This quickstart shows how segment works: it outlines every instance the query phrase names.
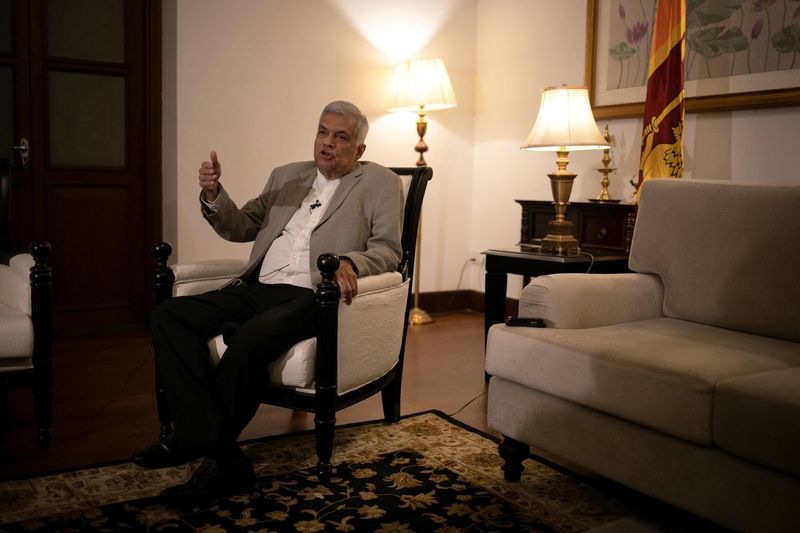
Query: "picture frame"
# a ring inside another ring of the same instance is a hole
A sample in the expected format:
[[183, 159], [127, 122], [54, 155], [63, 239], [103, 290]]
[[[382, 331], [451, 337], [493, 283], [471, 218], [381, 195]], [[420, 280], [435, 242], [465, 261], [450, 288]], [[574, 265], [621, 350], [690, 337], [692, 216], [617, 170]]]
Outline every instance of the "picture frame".
[[[709, 19], [687, 13], [687, 39], [694, 39], [691, 45], [687, 42], [685, 54], [685, 112], [705, 112], [755, 108], [800, 105], [800, 50], [782, 61], [780, 52], [770, 50], [772, 40], [762, 37], [764, 24], [759, 22], [758, 13], [743, 1], [738, 14], [739, 28], [725, 28], [724, 21], [699, 25]], [[643, 115], [646, 92], [646, 66], [652, 21], [643, 24], [648, 9], [654, 13], [655, 0], [637, 0], [629, 5], [630, 14], [625, 11], [625, 0], [587, 0], [585, 82], [588, 88], [595, 119], [638, 117]], [[708, 10], [725, 13], [736, 0], [707, 0], [698, 3]], [[705, 40], [713, 46], [726, 37], [724, 45], [734, 49], [700, 49], [701, 54], [697, 54], [699, 39], [710, 34], [721, 38], [715, 41]], [[764, 56], [762, 71], [753, 73], [749, 69], [744, 72], [745, 52], [752, 57], [756, 49], [759, 61]], [[789, 21], [800, 26], [800, 15]], [[689, 59], [693, 61], [691, 72], [686, 72]], [[697, 79], [690, 79], [690, 73], [697, 73]], [[800, 46], [796, 41], [789, 46]], [[777, 30], [767, 30], [775, 35]], [[617, 45], [611, 46], [612, 38]], [[754, 34], [762, 39], [753, 39]]]

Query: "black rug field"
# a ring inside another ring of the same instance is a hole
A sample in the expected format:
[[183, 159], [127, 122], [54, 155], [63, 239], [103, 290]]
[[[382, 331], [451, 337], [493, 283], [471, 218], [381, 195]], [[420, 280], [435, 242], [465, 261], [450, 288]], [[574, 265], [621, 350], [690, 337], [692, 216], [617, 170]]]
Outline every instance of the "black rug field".
[[191, 508], [174, 509], [164, 504], [158, 496], [163, 488], [184, 481], [196, 464], [157, 470], [143, 470], [128, 462], [94, 467], [0, 484], [0, 531], [299, 531], [444, 532], [467, 531], [578, 531], [634, 523], [642, 529], [673, 530], [660, 507], [645, 499], [590, 482], [533, 459], [527, 460], [521, 483], [505, 482], [495, 440], [434, 411], [406, 417], [392, 426], [379, 422], [337, 428], [334, 455], [336, 471], [328, 485], [320, 482], [314, 474], [315, 461], [314, 438], [311, 432], [249, 442], [243, 448], [255, 466], [258, 482], [252, 491]]

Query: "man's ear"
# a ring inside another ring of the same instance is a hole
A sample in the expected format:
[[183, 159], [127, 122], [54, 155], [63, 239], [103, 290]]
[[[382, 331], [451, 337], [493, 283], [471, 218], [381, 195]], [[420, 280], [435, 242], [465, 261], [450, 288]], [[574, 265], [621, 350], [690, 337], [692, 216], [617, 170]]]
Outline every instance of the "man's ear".
[[356, 159], [359, 160], [365, 152], [366, 146], [365, 144], [360, 144], [357, 148], [357, 152]]

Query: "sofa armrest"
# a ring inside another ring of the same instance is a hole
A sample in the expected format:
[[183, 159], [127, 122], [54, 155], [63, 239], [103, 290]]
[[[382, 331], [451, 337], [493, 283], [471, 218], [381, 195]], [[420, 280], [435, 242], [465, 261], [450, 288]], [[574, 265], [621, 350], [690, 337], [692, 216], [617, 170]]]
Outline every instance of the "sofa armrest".
[[662, 317], [663, 286], [659, 277], [655, 275], [636, 273], [612, 274], [583, 274], [563, 273], [537, 277], [523, 289], [519, 304], [519, 316], [543, 318], [547, 326], [565, 329], [587, 328]]

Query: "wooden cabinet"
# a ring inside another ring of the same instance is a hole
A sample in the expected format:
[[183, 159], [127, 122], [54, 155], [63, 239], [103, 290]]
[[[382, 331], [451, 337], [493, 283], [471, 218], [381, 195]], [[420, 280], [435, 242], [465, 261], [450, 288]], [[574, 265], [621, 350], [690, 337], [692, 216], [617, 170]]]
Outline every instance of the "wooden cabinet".
[[[573, 233], [582, 247], [610, 251], [629, 252], [636, 218], [636, 205], [616, 203], [575, 202], [569, 204], [565, 217], [574, 224]], [[547, 233], [547, 222], [555, 218], [555, 211], [551, 201], [531, 200], [516, 200], [522, 208], [520, 245], [539, 245], [541, 240]]]

